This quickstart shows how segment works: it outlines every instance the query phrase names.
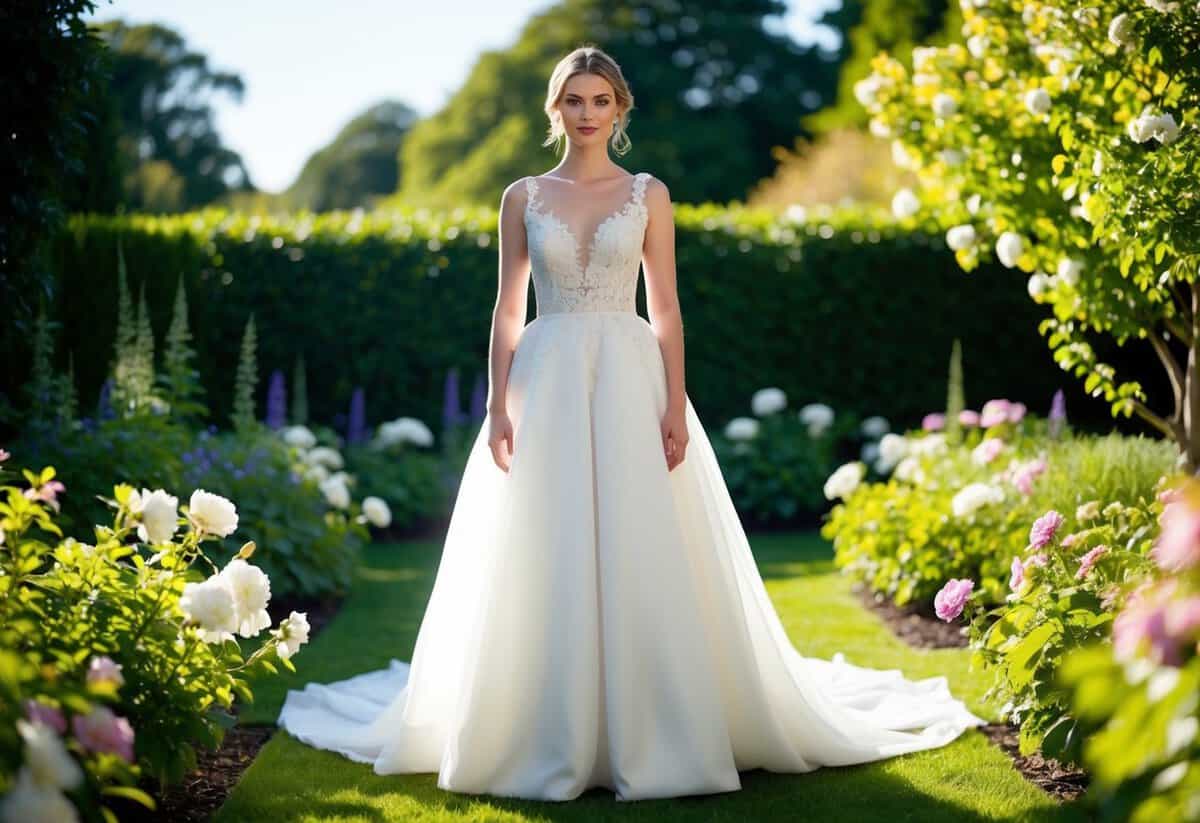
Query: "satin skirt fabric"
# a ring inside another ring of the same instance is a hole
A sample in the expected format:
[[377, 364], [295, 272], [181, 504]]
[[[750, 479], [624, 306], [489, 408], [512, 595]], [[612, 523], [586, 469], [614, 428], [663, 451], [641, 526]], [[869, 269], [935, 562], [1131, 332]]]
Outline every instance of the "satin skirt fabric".
[[569, 801], [591, 787], [606, 787], [621, 801], [740, 790], [739, 770], [758, 768], [787, 773], [866, 762], [945, 745], [982, 720], [951, 695], [945, 676], [909, 681], [898, 671], [853, 666], [839, 653], [831, 660], [802, 657], [791, 644], [770, 601], [707, 436], [689, 399], [685, 402], [689, 442], [684, 462], [668, 472], [659, 429], [668, 396], [661, 352], [650, 324], [632, 311], [541, 314], [525, 327], [514, 354], [506, 403], [514, 426], [514, 452], [508, 474], [493, 463], [484, 423], [469, 452], [433, 587], [410, 662], [392, 659], [389, 667], [289, 692], [277, 723], [300, 741], [370, 765], [377, 774], [438, 773], [438, 787], [455, 792]]

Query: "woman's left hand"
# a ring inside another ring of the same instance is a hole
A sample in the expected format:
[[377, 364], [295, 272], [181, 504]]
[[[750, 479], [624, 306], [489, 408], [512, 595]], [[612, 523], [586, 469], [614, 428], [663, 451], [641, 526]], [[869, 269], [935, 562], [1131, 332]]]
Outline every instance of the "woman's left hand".
[[660, 428], [665, 455], [669, 472], [684, 460], [687, 445], [689, 440], [686, 422], [685, 408], [681, 406], [668, 406], [667, 410], [662, 419]]

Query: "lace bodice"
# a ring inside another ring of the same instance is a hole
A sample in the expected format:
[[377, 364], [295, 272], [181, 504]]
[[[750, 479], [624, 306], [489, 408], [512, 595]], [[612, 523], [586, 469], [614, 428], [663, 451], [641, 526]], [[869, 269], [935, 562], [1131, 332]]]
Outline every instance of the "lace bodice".
[[585, 245], [566, 223], [545, 207], [537, 178], [525, 178], [528, 197], [524, 218], [538, 315], [560, 312], [601, 311], [636, 311], [636, 290], [648, 213], [643, 201], [648, 173], [641, 172], [633, 176], [631, 192], [621, 205], [599, 222]]

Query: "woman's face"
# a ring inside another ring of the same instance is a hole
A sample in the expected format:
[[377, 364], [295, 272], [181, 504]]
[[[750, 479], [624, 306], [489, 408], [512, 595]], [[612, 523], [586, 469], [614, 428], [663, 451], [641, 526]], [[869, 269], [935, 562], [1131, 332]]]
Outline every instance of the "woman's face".
[[615, 95], [611, 84], [602, 76], [583, 72], [567, 79], [558, 107], [568, 140], [583, 144], [595, 142], [603, 143], [611, 136], [618, 113]]

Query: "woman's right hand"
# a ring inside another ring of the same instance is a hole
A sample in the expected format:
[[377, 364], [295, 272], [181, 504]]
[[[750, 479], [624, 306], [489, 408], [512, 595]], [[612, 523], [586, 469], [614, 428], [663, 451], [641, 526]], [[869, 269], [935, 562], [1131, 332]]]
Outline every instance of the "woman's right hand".
[[[504, 471], [508, 472], [513, 451], [513, 427], [507, 412], [489, 412], [489, 425], [488, 444], [491, 449], [496, 465]], [[507, 444], [507, 450], [503, 447]]]

